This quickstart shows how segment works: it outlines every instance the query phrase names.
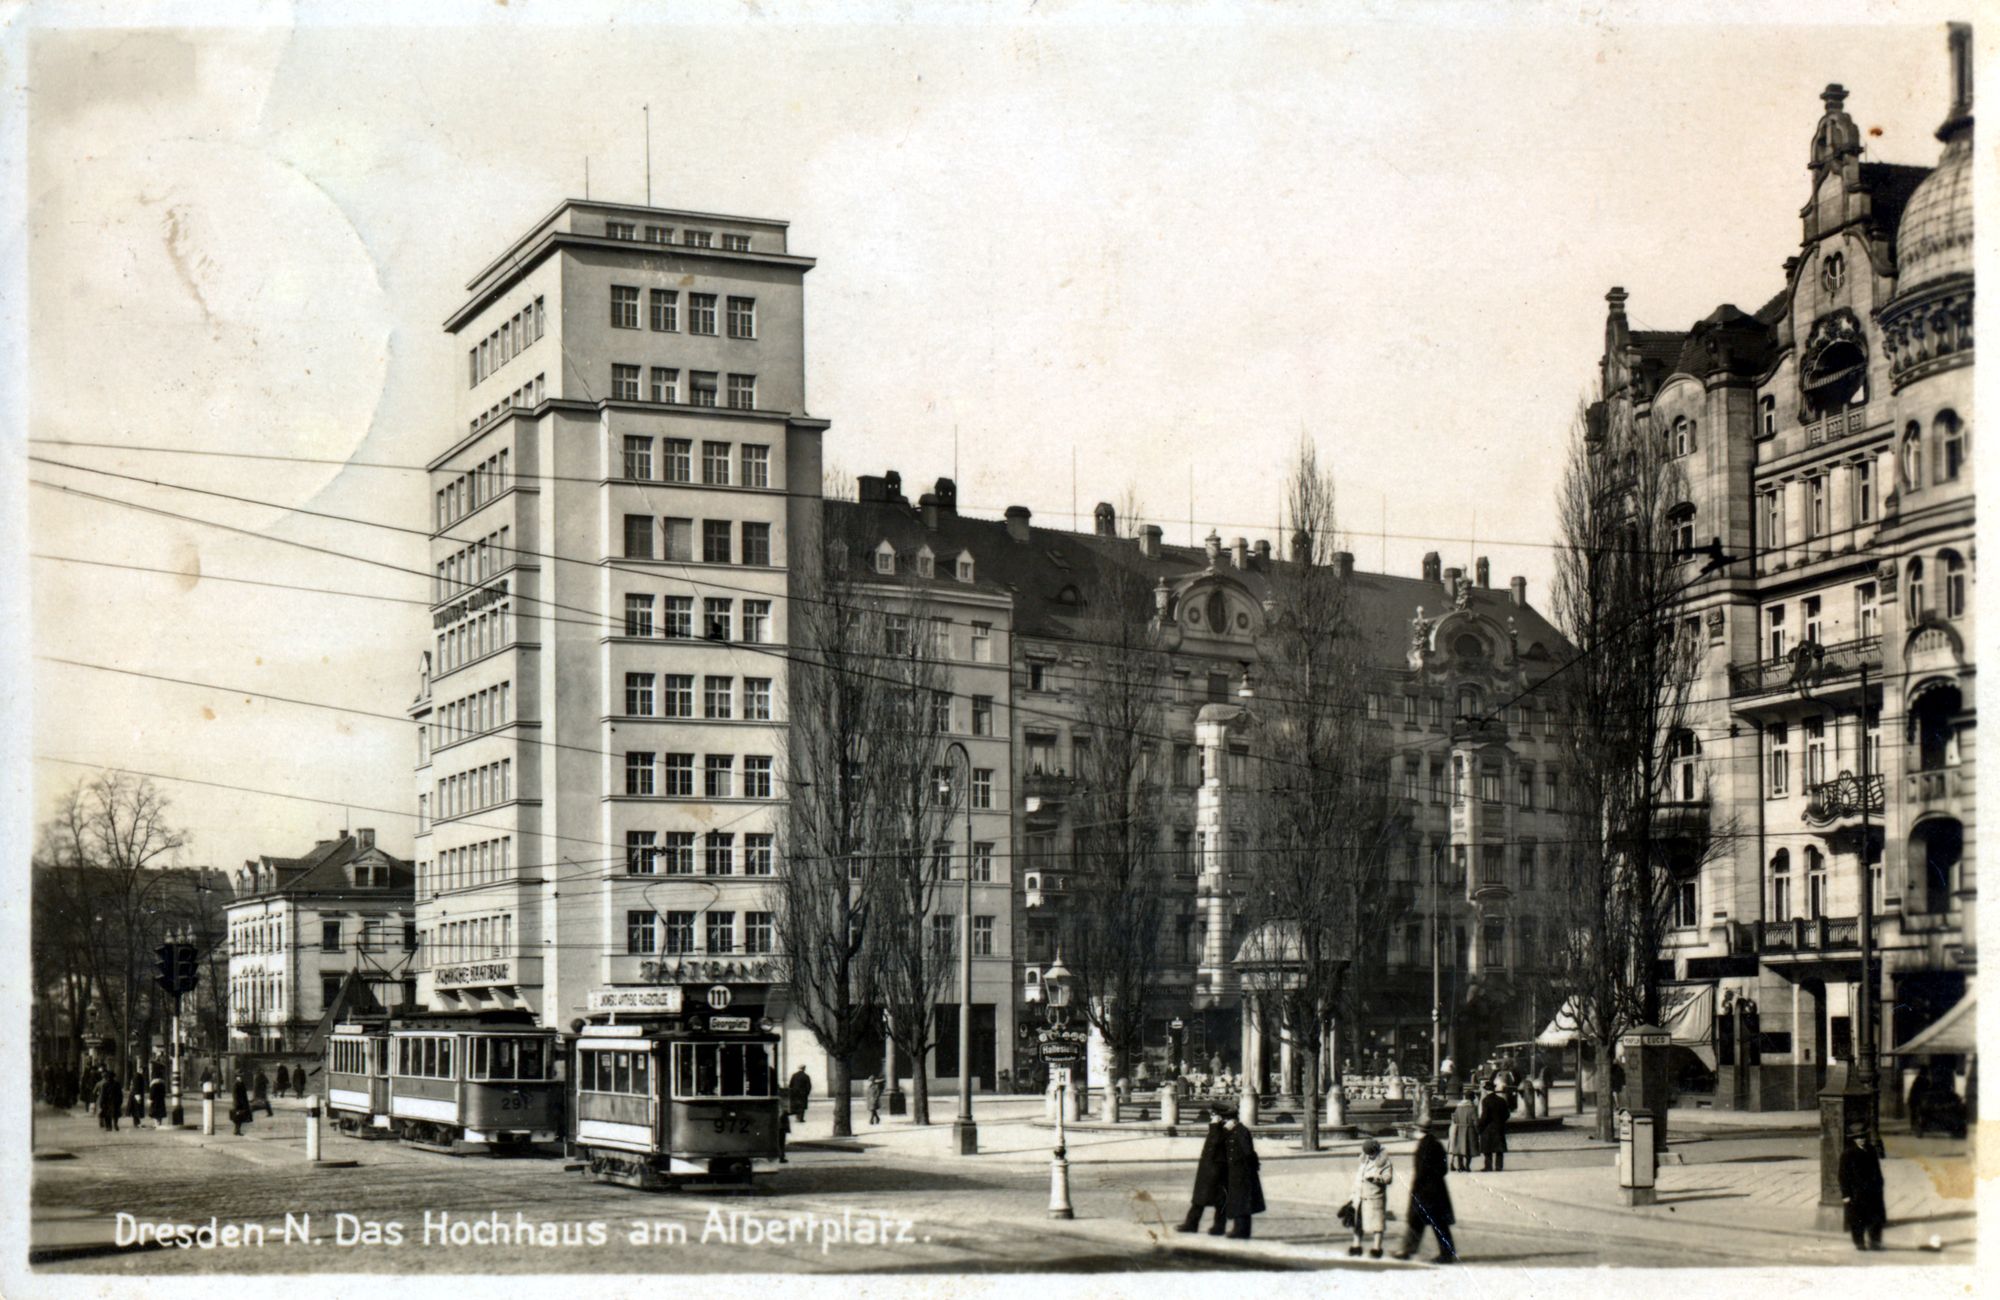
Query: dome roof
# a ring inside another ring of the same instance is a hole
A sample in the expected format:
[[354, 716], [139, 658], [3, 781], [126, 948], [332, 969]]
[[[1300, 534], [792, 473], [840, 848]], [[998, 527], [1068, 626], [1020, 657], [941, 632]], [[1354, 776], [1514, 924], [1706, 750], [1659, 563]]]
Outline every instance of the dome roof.
[[1926, 284], [1973, 272], [1973, 182], [1970, 132], [1960, 134], [1947, 147], [1938, 167], [1920, 183], [1903, 210], [1897, 241], [1898, 297]]

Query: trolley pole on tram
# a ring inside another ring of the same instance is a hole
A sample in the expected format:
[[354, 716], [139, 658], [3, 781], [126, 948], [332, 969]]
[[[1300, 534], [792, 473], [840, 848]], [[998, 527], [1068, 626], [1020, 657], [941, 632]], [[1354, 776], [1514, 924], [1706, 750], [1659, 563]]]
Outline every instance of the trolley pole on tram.
[[971, 1033], [972, 967], [971, 963], [973, 844], [972, 795], [973, 772], [970, 752], [961, 742], [952, 741], [947, 752], [956, 750], [964, 765], [964, 783], [960, 793], [965, 815], [965, 854], [962, 871], [962, 898], [959, 930], [960, 976], [958, 1071], [960, 1086], [958, 1113], [953, 1125], [953, 1145], [960, 1156], [978, 1153], [977, 1125], [973, 1115], [971, 1061]]

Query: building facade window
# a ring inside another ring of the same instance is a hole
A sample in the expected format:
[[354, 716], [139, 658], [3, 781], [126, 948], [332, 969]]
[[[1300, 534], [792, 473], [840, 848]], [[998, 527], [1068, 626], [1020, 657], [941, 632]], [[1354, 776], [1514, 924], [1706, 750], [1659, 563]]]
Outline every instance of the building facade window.
[[755, 299], [747, 297], [730, 296], [727, 302], [727, 329], [729, 337], [735, 339], [752, 339], [756, 338], [755, 317]]
[[637, 286], [612, 285], [611, 289], [610, 310], [610, 323], [614, 328], [635, 329], [639, 328], [639, 302], [640, 292]]
[[631, 401], [640, 401], [640, 369], [639, 365], [615, 364], [612, 367], [612, 396], [614, 400]]
[[674, 332], [678, 330], [678, 290], [651, 289], [649, 295], [649, 312], [651, 329], [660, 332]]
[[1788, 724], [1781, 722], [1774, 722], [1767, 725], [1767, 758], [1769, 793], [1773, 797], [1785, 796], [1789, 791], [1789, 737]]
[[649, 437], [626, 436], [624, 440], [623, 465], [623, 476], [628, 479], [647, 480], [652, 478], [652, 456], [653, 440]]
[[1967, 610], [1967, 570], [1963, 559], [1955, 550], [1946, 550], [1939, 553], [1938, 560], [1942, 575], [1945, 616], [1950, 619], [1962, 619]]
[[1965, 439], [1963, 426], [1955, 412], [1948, 410], [1939, 413], [1933, 424], [1936, 441], [1936, 478], [1939, 483], [1955, 481], [1960, 478], [1965, 462]]
[[741, 525], [741, 564], [749, 566], [769, 566], [771, 562], [770, 524], [759, 522], [746, 522]]
[[688, 331], [695, 335], [714, 336], [717, 332], [716, 312], [717, 296], [713, 294], [691, 293], [689, 297], [689, 312]]
[[766, 488], [770, 487], [769, 468], [769, 446], [759, 444], [743, 444], [739, 450], [741, 465], [741, 485], [748, 488]]
[[1789, 850], [1780, 848], [1773, 856], [1770, 862], [1770, 874], [1772, 894], [1770, 919], [1776, 922], [1785, 922], [1791, 920], [1792, 906]]
[[1921, 429], [1913, 422], [1906, 427], [1900, 446], [1900, 459], [1902, 488], [1913, 491], [1923, 486], [1922, 469], [1923, 452]]

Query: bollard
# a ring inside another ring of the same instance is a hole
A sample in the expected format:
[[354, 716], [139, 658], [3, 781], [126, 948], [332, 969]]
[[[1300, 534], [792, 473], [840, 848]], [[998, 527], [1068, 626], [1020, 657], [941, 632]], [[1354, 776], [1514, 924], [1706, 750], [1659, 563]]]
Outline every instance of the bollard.
[[1327, 1126], [1331, 1128], [1344, 1128], [1347, 1124], [1347, 1096], [1344, 1088], [1337, 1085], [1329, 1091], [1327, 1098]]
[[215, 1131], [214, 1119], [215, 1103], [215, 1084], [211, 1081], [205, 1081], [202, 1085], [201, 1132], [204, 1136], [212, 1136]]
[[1062, 1067], [1063, 1081], [1057, 1085], [1061, 1095], [1057, 1112], [1056, 1142], [1051, 1161], [1051, 1187], [1049, 1214], [1051, 1218], [1067, 1220], [1075, 1218], [1070, 1196], [1064, 1115], [1073, 1106], [1073, 1094], [1068, 1082], [1069, 1068]]
[[1171, 1130], [1179, 1123], [1179, 1097], [1174, 1085], [1170, 1083], [1163, 1086], [1160, 1090], [1161, 1118], [1164, 1125]]
[[308, 1099], [306, 1118], [306, 1160], [317, 1163], [321, 1158], [320, 1098], [315, 1095]]

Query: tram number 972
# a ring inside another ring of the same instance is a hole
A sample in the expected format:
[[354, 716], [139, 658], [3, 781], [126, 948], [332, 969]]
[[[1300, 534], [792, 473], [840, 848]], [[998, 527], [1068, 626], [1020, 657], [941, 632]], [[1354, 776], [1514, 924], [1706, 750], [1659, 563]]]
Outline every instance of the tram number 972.
[[752, 1132], [753, 1126], [749, 1119], [734, 1117], [722, 1117], [712, 1121], [714, 1132], [719, 1134], [728, 1133], [744, 1134]]

